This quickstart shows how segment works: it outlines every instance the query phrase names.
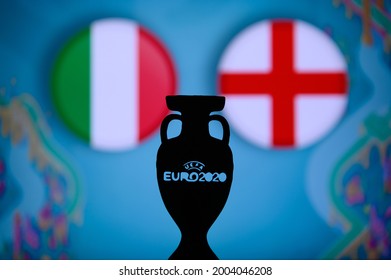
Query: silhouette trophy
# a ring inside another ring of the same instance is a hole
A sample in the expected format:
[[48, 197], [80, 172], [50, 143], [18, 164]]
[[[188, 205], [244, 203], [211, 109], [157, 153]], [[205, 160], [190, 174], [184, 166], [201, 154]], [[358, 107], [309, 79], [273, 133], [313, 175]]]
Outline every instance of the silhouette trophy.
[[[233, 158], [229, 143], [230, 132], [228, 122], [221, 115], [209, 115], [215, 111], [220, 111], [224, 108], [225, 98], [217, 96], [166, 96], [166, 102], [169, 109], [181, 112], [181, 115], [177, 114], [168, 115], [161, 123], [161, 145], [157, 154], [157, 178], [162, 199], [169, 213], [181, 231], [182, 237], [179, 245], [169, 259], [218, 259], [210, 247], [207, 240], [207, 233], [221, 212], [227, 200], [232, 182], [233, 166]], [[181, 120], [182, 126], [179, 136], [168, 139], [167, 133], [168, 125], [173, 120]], [[210, 121], [217, 121], [221, 123], [223, 130], [222, 139], [212, 137], [209, 132], [209, 125]]]

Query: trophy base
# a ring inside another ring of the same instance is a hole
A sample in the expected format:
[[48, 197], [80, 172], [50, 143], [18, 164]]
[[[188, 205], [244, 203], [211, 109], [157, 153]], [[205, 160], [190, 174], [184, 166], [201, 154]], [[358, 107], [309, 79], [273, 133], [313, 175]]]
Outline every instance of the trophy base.
[[174, 252], [169, 258], [169, 260], [218, 260], [218, 258], [212, 250], [209, 245], [206, 239], [202, 241], [193, 242], [189, 241], [185, 242], [183, 237], [178, 247]]

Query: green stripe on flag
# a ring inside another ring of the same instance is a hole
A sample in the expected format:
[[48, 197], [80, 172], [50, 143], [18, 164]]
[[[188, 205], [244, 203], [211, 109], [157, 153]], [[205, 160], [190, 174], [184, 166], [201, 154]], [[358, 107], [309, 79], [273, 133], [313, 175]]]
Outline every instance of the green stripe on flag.
[[85, 140], [90, 141], [90, 29], [86, 29], [75, 36], [65, 47], [60, 54], [54, 68], [52, 80], [52, 91], [54, 104], [64, 122], [76, 133]]

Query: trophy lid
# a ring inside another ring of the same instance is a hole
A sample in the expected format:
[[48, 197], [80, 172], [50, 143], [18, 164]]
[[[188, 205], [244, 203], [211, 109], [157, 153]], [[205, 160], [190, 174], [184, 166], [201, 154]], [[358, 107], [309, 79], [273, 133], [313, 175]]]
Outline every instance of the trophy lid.
[[178, 96], [166, 96], [166, 102], [169, 109], [175, 111], [179, 111], [183, 113], [190, 112], [208, 112], [208, 113], [216, 111], [220, 111], [224, 108], [225, 102], [225, 97], [221, 96], [194, 95], [180, 95]]

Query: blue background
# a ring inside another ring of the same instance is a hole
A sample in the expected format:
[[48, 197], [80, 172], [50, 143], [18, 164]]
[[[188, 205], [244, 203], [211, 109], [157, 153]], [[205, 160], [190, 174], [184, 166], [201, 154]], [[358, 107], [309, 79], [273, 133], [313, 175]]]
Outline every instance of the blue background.
[[[178, 74], [178, 94], [217, 94], [216, 77], [218, 62], [226, 46], [235, 35], [250, 24], [266, 19], [277, 18], [288, 18], [304, 20], [324, 30], [328, 28], [344, 53], [349, 55], [349, 75], [352, 80], [347, 112], [340, 124], [326, 137], [308, 148], [297, 150], [269, 150], [255, 147], [232, 131], [230, 145], [234, 155], [235, 170], [231, 193], [223, 211], [209, 232], [208, 239], [212, 248], [221, 259], [319, 259], [344, 234], [329, 223], [316, 205], [316, 196], [325, 192], [315, 190], [328, 187], [332, 167], [338, 158], [359, 136], [359, 124], [366, 114], [360, 111], [373, 98], [372, 81], [363, 71], [362, 63], [367, 61], [370, 73], [385, 73], [386, 77], [378, 82], [384, 87], [373, 106], [365, 110], [369, 113], [391, 102], [386, 92], [391, 89], [389, 71], [381, 60], [382, 50], [380, 39], [375, 36], [375, 45], [370, 48], [361, 45], [361, 20], [357, 17], [347, 21], [344, 7], [335, 8], [329, 0], [262, 1], [234, 0], [195, 1], [175, 0], [168, 1], [148, 0], [85, 1], [65, 0], [52, 1], [0, 0], [0, 85], [8, 85], [13, 76], [17, 78], [16, 92], [29, 92], [38, 102], [44, 112], [53, 137], [69, 156], [82, 179], [84, 196], [83, 220], [80, 225], [72, 225], [69, 232], [69, 250], [75, 259], [166, 259], [176, 247], [180, 239], [180, 232], [167, 212], [160, 197], [155, 174], [156, 153], [160, 143], [159, 134], [155, 134], [136, 149], [118, 153], [105, 153], [92, 150], [87, 143], [80, 140], [62, 123], [51, 102], [49, 84], [52, 65], [63, 44], [72, 36], [94, 20], [107, 17], [122, 17], [137, 21], [161, 39], [172, 56]], [[13, 167], [19, 185], [35, 185], [35, 191], [25, 190], [26, 211], [34, 211], [33, 203], [38, 204], [39, 183], [29, 169], [25, 146], [14, 147], [3, 141], [3, 151]], [[376, 64], [369, 59], [381, 61]], [[324, 199], [318, 198], [320, 205]]]

